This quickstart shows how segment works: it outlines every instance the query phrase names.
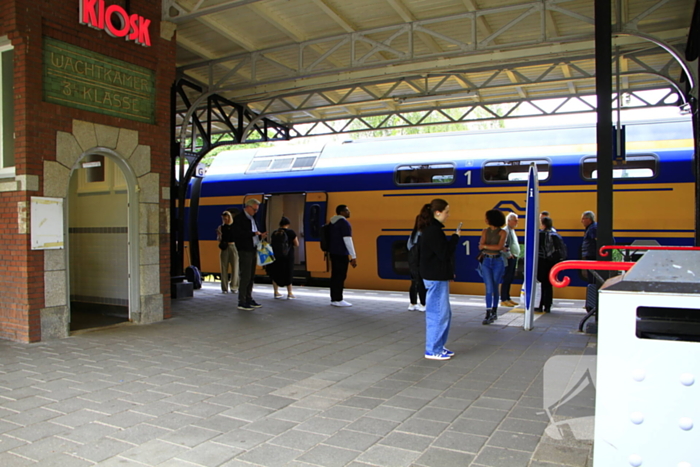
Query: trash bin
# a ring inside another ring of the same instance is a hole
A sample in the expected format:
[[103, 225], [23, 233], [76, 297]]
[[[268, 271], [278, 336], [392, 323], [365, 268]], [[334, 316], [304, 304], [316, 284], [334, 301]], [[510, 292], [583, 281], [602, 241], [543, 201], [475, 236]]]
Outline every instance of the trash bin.
[[594, 467], [625, 466], [672, 466], [687, 467], [700, 465], [700, 252], [668, 251], [650, 251], [644, 255], [626, 275], [608, 280], [600, 290], [599, 302], [596, 404], [595, 409]]

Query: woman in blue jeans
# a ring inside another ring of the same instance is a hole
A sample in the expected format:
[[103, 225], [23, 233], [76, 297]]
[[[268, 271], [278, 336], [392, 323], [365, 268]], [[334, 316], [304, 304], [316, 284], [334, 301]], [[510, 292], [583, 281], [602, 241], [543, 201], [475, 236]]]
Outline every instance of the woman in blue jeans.
[[419, 264], [420, 274], [427, 290], [425, 311], [426, 325], [426, 335], [425, 358], [433, 360], [449, 360], [455, 353], [445, 348], [449, 332], [451, 320], [451, 310], [449, 300], [449, 282], [454, 279], [454, 254], [459, 239], [460, 229], [448, 238], [443, 231], [444, 223], [449, 216], [450, 207], [444, 199], [435, 199], [423, 206], [417, 222], [418, 229], [421, 231], [420, 242]]
[[499, 210], [490, 210], [486, 212], [486, 222], [488, 226], [482, 232], [479, 248], [483, 257], [481, 265], [481, 273], [485, 283], [486, 291], [485, 297], [486, 305], [486, 314], [482, 324], [487, 325], [493, 323], [497, 318], [497, 309], [499, 302], [499, 285], [502, 279], [505, 268], [505, 261], [504, 257], [501, 253], [504, 249], [507, 233], [503, 228], [505, 224], [505, 215]]

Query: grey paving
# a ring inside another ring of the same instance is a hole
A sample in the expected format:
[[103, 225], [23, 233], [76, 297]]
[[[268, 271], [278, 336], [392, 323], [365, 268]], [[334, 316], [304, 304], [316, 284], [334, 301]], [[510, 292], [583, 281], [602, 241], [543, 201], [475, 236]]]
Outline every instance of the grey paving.
[[596, 391], [589, 388], [558, 408], [546, 394], [546, 362], [557, 355], [575, 360], [596, 354], [596, 338], [574, 332], [583, 314], [580, 301], [556, 300], [551, 314], [537, 316], [533, 332], [521, 330], [522, 314], [506, 313], [492, 326], [481, 326], [483, 303], [481, 297], [452, 296], [453, 320], [448, 347], [457, 354], [450, 362], [429, 361], [423, 358], [424, 314], [407, 311], [407, 293], [347, 291], [345, 299], [355, 304], [350, 308], [329, 307], [328, 289], [296, 288], [297, 300], [273, 300], [271, 286], [256, 284], [255, 297], [264, 307], [249, 312], [235, 309], [237, 295], [221, 294], [218, 284], [206, 283], [193, 299], [173, 302], [173, 319], [147, 326], [125, 324], [74, 334], [71, 338], [28, 345], [0, 341], [0, 466], [79, 466], [330, 467], [341, 466], [489, 467], [592, 466], [592, 439], [576, 439], [566, 420], [592, 417]]

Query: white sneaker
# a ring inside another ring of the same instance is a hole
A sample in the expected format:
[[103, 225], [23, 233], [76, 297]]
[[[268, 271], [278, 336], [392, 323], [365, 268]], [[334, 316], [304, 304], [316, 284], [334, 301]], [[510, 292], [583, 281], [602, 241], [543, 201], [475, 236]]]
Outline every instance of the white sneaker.
[[348, 307], [352, 306], [352, 304], [344, 300], [340, 301], [331, 302], [332, 307], [333, 306], [340, 307]]
[[409, 304], [408, 311], [417, 311], [418, 309], [418, 305], [415, 305], [411, 304], [410, 306]]
[[423, 305], [419, 304], [415, 306], [415, 310], [421, 312], [425, 312], [425, 306]]

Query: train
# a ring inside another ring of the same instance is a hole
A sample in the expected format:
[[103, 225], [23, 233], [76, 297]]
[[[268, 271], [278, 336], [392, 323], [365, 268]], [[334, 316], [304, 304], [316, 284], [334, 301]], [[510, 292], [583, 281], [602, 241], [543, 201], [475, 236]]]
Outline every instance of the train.
[[[527, 174], [531, 163], [538, 167], [541, 209], [549, 211], [556, 229], [566, 241], [570, 259], [578, 259], [583, 233], [581, 214], [586, 210], [596, 211], [597, 166], [595, 126], [474, 131], [381, 138], [321, 144], [287, 144], [264, 148], [225, 151], [217, 155], [204, 177], [194, 180], [189, 187], [186, 208], [187, 233], [185, 263], [198, 265], [203, 274], [219, 274], [219, 265], [216, 232], [222, 210], [241, 208], [247, 199], [255, 198], [263, 202], [256, 218], [259, 226], [271, 233], [283, 215], [291, 220], [291, 228], [299, 234], [300, 245], [295, 252], [295, 277], [308, 284], [322, 283], [330, 278], [329, 265], [320, 247], [321, 228], [335, 213], [336, 205], [347, 204], [352, 210], [351, 221], [358, 267], [349, 271], [346, 288], [407, 291], [410, 283], [405, 244], [421, 206], [435, 198], [447, 199], [452, 211], [445, 230], [451, 234], [462, 221], [461, 237], [455, 258], [456, 274], [450, 292], [458, 294], [484, 294], [484, 285], [476, 270], [479, 241], [487, 209], [498, 209], [519, 214], [518, 238], [523, 242]], [[629, 244], [638, 240], [655, 241], [662, 245], [691, 246], [694, 242], [695, 183], [693, 167], [694, 144], [691, 120], [626, 123], [624, 159], [614, 163], [613, 174], [613, 235], [617, 244]], [[586, 283], [574, 276], [570, 287], [554, 291], [557, 298], [584, 298]], [[520, 286], [516, 279], [511, 293], [518, 297]]]

